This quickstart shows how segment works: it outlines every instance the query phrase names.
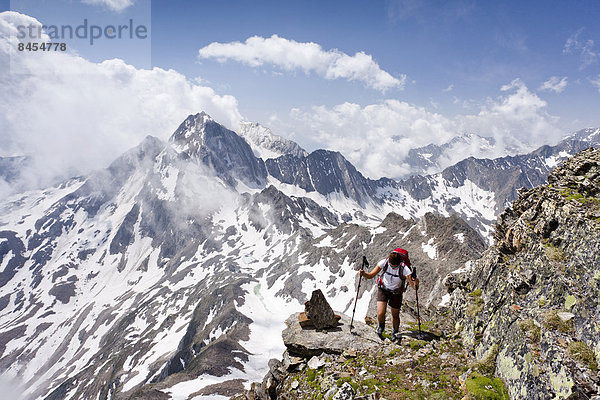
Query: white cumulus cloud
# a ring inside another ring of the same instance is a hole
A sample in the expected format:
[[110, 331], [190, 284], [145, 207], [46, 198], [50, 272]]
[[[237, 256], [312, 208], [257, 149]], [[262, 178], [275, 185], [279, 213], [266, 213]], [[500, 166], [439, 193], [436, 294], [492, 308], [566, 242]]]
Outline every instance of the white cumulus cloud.
[[489, 99], [476, 114], [460, 115], [450, 118], [418, 106], [392, 99], [364, 106], [352, 103], [344, 103], [332, 107], [318, 106], [307, 109], [291, 109], [291, 117], [296, 122], [295, 130], [314, 133], [313, 139], [318, 146], [340, 152], [364, 174], [372, 178], [386, 177], [401, 178], [411, 173], [408, 165], [403, 162], [410, 149], [429, 145], [446, 143], [454, 137], [467, 133], [494, 138], [496, 145], [492, 148], [479, 146], [476, 139], [473, 146], [452, 154], [443, 162], [447, 167], [469, 156], [493, 158], [531, 149], [559, 138], [562, 133], [556, 126], [557, 118], [546, 113], [546, 102], [530, 91], [521, 80], [517, 79], [501, 88], [503, 94], [495, 99]]
[[335, 49], [325, 51], [319, 44], [311, 42], [298, 42], [273, 35], [268, 38], [257, 36], [250, 37], [244, 42], [238, 42], [222, 43], [214, 42], [204, 47], [199, 50], [199, 59], [215, 59], [220, 62], [232, 60], [254, 67], [270, 64], [287, 71], [301, 70], [308, 74], [312, 72], [326, 79], [346, 79], [350, 81], [360, 81], [368, 87], [381, 91], [385, 91], [393, 88], [403, 89], [405, 84], [406, 76], [395, 77], [380, 68], [377, 62], [373, 60], [372, 56], [362, 52], [358, 52], [352, 56]]
[[562, 93], [565, 89], [567, 87], [568, 81], [567, 77], [560, 78], [555, 76], [553, 76], [542, 84], [538, 89], [541, 90], [553, 91], [557, 93]]
[[135, 0], [82, 0], [83, 3], [94, 5], [99, 5], [107, 8], [111, 10], [116, 12], [120, 12], [133, 5]]
[[140, 143], [146, 135], [153, 135], [165, 140], [189, 114], [205, 111], [231, 129], [237, 129], [242, 118], [235, 97], [228, 95], [219, 95], [211, 88], [191, 81], [176, 71], [157, 68], [150, 70], [138, 69], [118, 59], [94, 63], [72, 54], [57, 52], [27, 54], [16, 51], [16, 25], [40, 24], [36, 19], [14, 12], [2, 12], [0, 16], [0, 70], [4, 71], [0, 77], [0, 156], [27, 155], [34, 157], [29, 185], [44, 185], [58, 177], [68, 177], [105, 166], [127, 149]]

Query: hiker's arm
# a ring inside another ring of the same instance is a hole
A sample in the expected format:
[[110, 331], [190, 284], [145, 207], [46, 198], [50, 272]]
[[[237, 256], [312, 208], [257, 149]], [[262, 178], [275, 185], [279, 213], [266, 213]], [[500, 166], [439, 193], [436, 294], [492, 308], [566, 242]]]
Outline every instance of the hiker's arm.
[[362, 276], [366, 277], [367, 279], [371, 279], [377, 275], [380, 271], [380, 268], [377, 264], [373, 269], [372, 271], [367, 273], [366, 271], [362, 270], [359, 271], [359, 275]]
[[416, 290], [418, 290], [419, 286], [419, 279], [415, 278], [412, 277], [412, 275], [408, 275], [406, 278], [411, 286], [412, 287]]

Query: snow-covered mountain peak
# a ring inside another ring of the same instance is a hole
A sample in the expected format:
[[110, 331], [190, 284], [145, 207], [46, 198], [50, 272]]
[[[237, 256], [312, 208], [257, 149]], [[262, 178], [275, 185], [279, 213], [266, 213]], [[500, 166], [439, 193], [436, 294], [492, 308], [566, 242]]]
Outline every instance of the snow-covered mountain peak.
[[309, 154], [296, 143], [273, 133], [270, 129], [256, 122], [242, 122], [240, 125], [240, 135], [246, 139], [252, 148], [256, 156], [264, 160], [278, 157], [282, 155], [290, 154], [300, 158]]
[[591, 143], [594, 142], [598, 142], [600, 139], [600, 128], [588, 128], [579, 131], [568, 137], [569, 139], [573, 139]]
[[207, 125], [211, 123], [211, 122], [218, 125], [209, 115], [203, 111], [194, 115], [189, 115], [180, 125], [175, 131], [169, 140], [172, 143], [180, 144], [198, 141], [202, 142], [205, 134]]
[[236, 179], [251, 187], [263, 187], [266, 181], [266, 170], [263, 161], [255, 157], [250, 146], [242, 137], [218, 123], [205, 113], [201, 112], [195, 115], [189, 115], [170, 137], [170, 145], [179, 155], [183, 159], [188, 159], [207, 166], [214, 171], [216, 175], [232, 186], [236, 186]]

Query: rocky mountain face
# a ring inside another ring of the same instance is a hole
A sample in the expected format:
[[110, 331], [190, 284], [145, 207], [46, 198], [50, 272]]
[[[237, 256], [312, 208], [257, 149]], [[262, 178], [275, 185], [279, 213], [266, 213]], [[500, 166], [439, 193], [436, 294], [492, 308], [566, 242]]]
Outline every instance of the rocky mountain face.
[[277, 157], [288, 154], [297, 157], [303, 157], [309, 154], [296, 143], [273, 133], [270, 129], [257, 123], [249, 122], [242, 122], [240, 126], [240, 130], [239, 134], [250, 144], [256, 156], [264, 160]]
[[512, 398], [543, 399], [565, 398], [574, 399], [588, 399], [600, 394], [600, 376], [597, 369], [600, 358], [600, 345], [598, 340], [600, 333], [600, 242], [597, 237], [600, 230], [600, 150], [588, 149], [555, 169], [548, 177], [548, 184], [529, 190], [521, 191], [516, 202], [500, 216], [495, 233], [497, 244], [488, 249], [482, 258], [448, 277], [446, 283], [452, 292], [451, 307], [465, 345], [477, 359], [487, 364], [490, 370], [505, 381]]
[[264, 186], [266, 178], [266, 172], [263, 160], [254, 156], [251, 148], [246, 141], [234, 132], [227, 129], [213, 120], [210, 116], [203, 112], [189, 117], [176, 129], [169, 141], [181, 157], [197, 160], [211, 168], [221, 178], [234, 187], [238, 179], [247, 185], [259, 187]]
[[322, 195], [340, 194], [342, 198], [349, 198], [364, 207], [371, 199], [380, 200], [370, 194], [375, 192], [377, 186], [370, 180], [366, 178], [339, 153], [325, 150], [317, 150], [309, 155], [302, 157], [297, 157], [290, 155], [282, 156], [275, 159], [269, 159], [266, 163], [269, 174], [282, 183], [297, 186], [307, 192], [317, 192]]
[[[101, 171], [62, 183], [57, 187], [15, 195], [0, 205], [0, 371], [20, 385], [26, 399], [216, 398], [239, 392], [252, 381], [261, 380], [270, 358], [279, 358], [285, 347], [280, 335], [288, 315], [299, 310], [315, 288], [323, 291], [336, 311], [350, 314], [355, 296], [357, 265], [365, 254], [373, 265], [393, 248], [401, 245], [409, 251], [413, 264], [418, 266], [423, 288], [420, 299], [424, 307], [444, 300], [442, 277], [480, 255], [486, 246], [480, 233], [488, 233], [496, 211], [495, 194], [474, 184], [478, 171], [458, 166], [454, 174], [421, 177], [402, 182], [366, 179], [338, 153], [319, 150], [308, 155], [288, 154], [264, 161], [256, 156], [247, 141], [202, 113], [189, 116], [166, 143], [151, 136]], [[363, 280], [356, 315], [360, 321], [373, 310], [374, 282]], [[410, 294], [407, 298], [408, 309], [414, 306]]]
[[417, 175], [405, 180], [397, 181], [385, 178], [376, 181], [366, 178], [338, 153], [319, 149], [305, 157], [287, 155], [265, 161], [267, 169], [277, 185], [281, 183], [297, 186], [305, 191], [308, 197], [313, 191], [331, 198], [337, 196], [354, 200], [353, 204], [346, 203], [341, 207], [348, 208], [343, 217], [345, 221], [356, 221], [379, 220], [389, 212], [395, 212], [406, 218], [421, 217], [428, 212], [433, 212], [446, 216], [459, 215], [491, 243], [492, 228], [498, 215], [517, 198], [517, 190], [523, 187], [530, 188], [546, 183], [546, 178], [549, 172], [568, 157], [593, 145], [600, 145], [600, 129], [587, 129], [565, 139], [555, 146], [543, 146], [529, 154], [491, 159], [468, 158], [435, 174], [423, 176]]

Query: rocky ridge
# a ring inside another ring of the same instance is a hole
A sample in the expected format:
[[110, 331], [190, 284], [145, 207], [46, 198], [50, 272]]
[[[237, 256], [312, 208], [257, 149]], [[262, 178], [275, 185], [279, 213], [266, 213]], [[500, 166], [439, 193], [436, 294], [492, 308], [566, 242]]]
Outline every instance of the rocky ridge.
[[465, 346], [475, 358], [487, 361], [491, 370], [506, 382], [511, 398], [544, 399], [558, 398], [587, 399], [600, 394], [600, 376], [597, 371], [600, 360], [600, 245], [600, 150], [589, 148], [557, 168], [548, 177], [549, 184], [520, 192], [517, 201], [499, 217], [495, 235], [497, 243], [486, 251], [481, 259], [446, 279], [446, 284], [452, 293], [451, 308]]
[[[520, 191], [518, 200], [500, 216], [495, 232], [496, 244], [485, 251], [483, 257], [449, 274], [443, 281], [451, 295], [449, 307], [431, 311], [423, 323], [423, 329], [440, 337], [430, 342], [416, 339], [413, 308], [403, 306], [403, 340], [401, 346], [386, 340], [372, 340], [373, 328], [359, 322], [359, 332], [355, 337], [347, 330], [343, 338], [301, 329], [296, 323], [297, 315], [292, 315], [283, 334], [287, 348], [282, 361], [272, 360], [266, 379], [235, 399], [423, 399], [595, 399], [600, 399], [600, 341], [600, 238], [600, 150], [591, 148], [570, 159], [548, 176], [548, 185]], [[365, 321], [374, 325], [374, 313], [370, 312]]]
[[235, 400], [308, 399], [349, 400], [404, 399], [508, 399], [507, 390], [500, 379], [468, 370], [469, 358], [463, 349], [459, 334], [444, 335], [453, 330], [447, 316], [437, 315], [436, 322], [432, 320], [423, 324], [426, 340], [420, 339], [414, 320], [409, 314], [405, 314], [402, 327], [404, 336], [401, 343], [390, 341], [390, 332], [386, 330], [383, 341], [376, 335], [373, 324], [375, 320], [369, 316], [366, 320], [370, 325], [355, 320], [351, 330], [349, 318], [343, 316], [339, 327], [323, 331], [302, 328], [298, 322], [298, 313], [289, 317], [282, 335], [287, 348], [281, 360], [274, 359], [269, 362], [270, 369], [261, 383], [254, 383], [248, 392], [231, 397]]

